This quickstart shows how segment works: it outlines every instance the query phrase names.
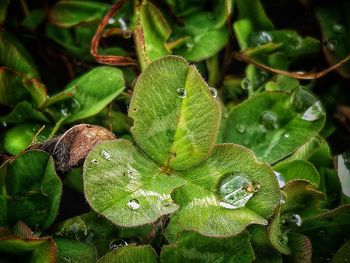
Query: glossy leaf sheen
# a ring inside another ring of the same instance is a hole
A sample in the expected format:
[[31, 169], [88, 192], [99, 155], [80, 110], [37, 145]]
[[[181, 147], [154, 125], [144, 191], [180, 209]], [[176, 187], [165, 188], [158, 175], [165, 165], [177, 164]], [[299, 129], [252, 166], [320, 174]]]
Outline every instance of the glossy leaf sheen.
[[[212, 96], [208, 87], [194, 66], [189, 66], [185, 60], [179, 57], [172, 56], [160, 59], [148, 66], [140, 76], [135, 86], [133, 95], [129, 109], [129, 115], [134, 121], [134, 125], [131, 130], [136, 143], [154, 160], [161, 165], [167, 167], [178, 170], [182, 170], [190, 167], [204, 160], [209, 154], [215, 142], [218, 132], [218, 128], [220, 121], [220, 108], [218, 103]], [[179, 89], [184, 89], [186, 94], [184, 98], [179, 97]]]
[[69, 83], [64, 92], [70, 91], [75, 93], [74, 97], [79, 104], [79, 107], [65, 122], [72, 122], [92, 116], [96, 114], [109, 104], [112, 100], [124, 90], [124, 81], [122, 71], [116, 68], [105, 66], [97, 67], [88, 72]]
[[[324, 116], [314, 121], [303, 120], [298, 114], [291, 109], [290, 102], [290, 94], [279, 92], [264, 92], [245, 101], [233, 109], [228, 118], [225, 130], [224, 137], [224, 142], [231, 142], [243, 145], [253, 150], [256, 154], [258, 159], [271, 163], [274, 163], [293, 153], [298, 147], [305, 143], [317, 134], [324, 124], [325, 118]], [[261, 122], [262, 114], [267, 111], [272, 112], [277, 117], [277, 127], [266, 129]], [[241, 125], [245, 127], [245, 131], [241, 132], [237, 129], [237, 125]]]
[[153, 263], [157, 263], [158, 261], [158, 257], [156, 253], [153, 248], [149, 245], [143, 246], [129, 245], [114, 250], [106, 254], [101, 258], [98, 261], [98, 263], [132, 263], [136, 262]]

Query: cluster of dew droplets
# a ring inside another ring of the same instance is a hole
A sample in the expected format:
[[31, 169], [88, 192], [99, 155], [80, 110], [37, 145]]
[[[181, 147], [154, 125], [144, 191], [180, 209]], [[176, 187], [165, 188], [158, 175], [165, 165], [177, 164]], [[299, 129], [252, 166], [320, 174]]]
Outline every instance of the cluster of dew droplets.
[[305, 88], [299, 87], [293, 93], [290, 100], [291, 109], [298, 113], [301, 118], [302, 119], [306, 121], [314, 121], [318, 120], [323, 117], [325, 113], [320, 101], [312, 94], [307, 90]]
[[219, 198], [219, 204], [223, 207], [229, 209], [236, 209], [244, 206], [254, 194], [260, 189], [260, 184], [253, 182], [248, 179], [243, 175], [235, 173], [229, 173], [228, 175], [224, 175], [222, 180], [219, 186], [218, 192]]

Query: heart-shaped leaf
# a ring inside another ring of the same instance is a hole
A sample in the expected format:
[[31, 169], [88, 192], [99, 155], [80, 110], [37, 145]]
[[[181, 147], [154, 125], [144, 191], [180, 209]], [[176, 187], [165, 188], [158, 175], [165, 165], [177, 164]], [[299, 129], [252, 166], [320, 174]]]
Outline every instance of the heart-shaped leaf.
[[149, 156], [163, 167], [181, 170], [188, 168], [204, 160], [210, 153], [215, 143], [220, 122], [220, 110], [219, 103], [213, 98], [211, 91], [194, 66], [189, 66], [185, 60], [179, 57], [169, 56], [160, 59], [149, 65], [139, 77], [135, 86], [133, 95], [129, 109], [129, 116], [135, 121], [131, 131], [136, 142], [145, 152]]

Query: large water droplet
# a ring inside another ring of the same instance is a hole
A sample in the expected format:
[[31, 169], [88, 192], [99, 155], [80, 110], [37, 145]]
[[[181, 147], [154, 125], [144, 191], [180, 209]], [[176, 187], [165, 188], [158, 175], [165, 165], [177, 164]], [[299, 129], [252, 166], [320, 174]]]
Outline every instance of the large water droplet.
[[244, 206], [248, 201], [254, 194], [254, 193], [258, 191], [260, 187], [260, 185], [251, 181], [245, 177], [241, 175], [233, 173], [231, 173], [227, 176], [225, 176], [221, 183], [218, 190], [219, 198], [220, 202], [219, 203], [222, 207], [230, 209], [236, 209]]
[[268, 43], [272, 41], [272, 36], [268, 33], [265, 31], [260, 31], [262, 32], [258, 33], [257, 38], [257, 43], [258, 45], [262, 45]]
[[273, 130], [277, 128], [278, 128], [279, 124], [278, 122], [278, 118], [276, 114], [270, 111], [266, 111], [262, 113], [260, 119], [262, 125], [268, 130]]
[[178, 97], [183, 98], [185, 98], [187, 94], [185, 89], [184, 88], [181, 88], [177, 89], [177, 91]]
[[109, 249], [112, 250], [117, 249], [124, 246], [128, 246], [128, 243], [125, 241], [121, 239], [117, 239], [112, 241], [111, 241], [109, 245]]
[[332, 30], [334, 33], [341, 34], [345, 32], [345, 28], [342, 24], [336, 23], [332, 25]]
[[104, 150], [102, 150], [101, 153], [101, 157], [105, 159], [106, 160], [111, 160], [111, 154], [108, 152]]
[[133, 199], [129, 201], [127, 205], [128, 205], [128, 206], [131, 210], [135, 210], [139, 209], [140, 205], [138, 201], [139, 200]]
[[213, 98], [216, 98], [217, 96], [217, 90], [215, 88], [211, 87], [209, 87], [209, 90]]
[[306, 89], [301, 87], [300, 87], [296, 89], [295, 90], [292, 94], [290, 99], [290, 103], [292, 110], [298, 113], [302, 113], [306, 110], [313, 104], [317, 101], [317, 100], [313, 94]]
[[285, 186], [285, 180], [283, 176], [281, 175], [282, 174], [276, 171], [274, 171], [274, 173], [278, 181], [280, 189], [281, 188]]
[[243, 78], [241, 82], [241, 85], [242, 89], [249, 91], [251, 88], [251, 84], [249, 79], [245, 78]]
[[316, 101], [313, 105], [308, 108], [303, 114], [301, 118], [304, 120], [309, 121], [313, 121], [318, 120], [322, 117], [325, 115], [323, 114], [325, 114], [320, 101]]
[[237, 124], [236, 127], [237, 132], [242, 134], [245, 133], [246, 129], [246, 126], [243, 124]]

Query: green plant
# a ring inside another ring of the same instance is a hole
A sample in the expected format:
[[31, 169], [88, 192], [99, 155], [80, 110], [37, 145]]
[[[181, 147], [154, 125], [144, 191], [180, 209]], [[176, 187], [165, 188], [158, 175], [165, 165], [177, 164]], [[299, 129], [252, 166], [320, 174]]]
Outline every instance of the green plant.
[[[60, 0], [51, 4], [8, 1], [0, 2], [0, 101], [1, 115], [0, 148], [2, 164], [0, 168], [0, 262], [271, 262], [346, 262], [349, 258], [350, 191], [349, 137], [348, 64], [348, 33], [350, 26], [346, 18], [350, 6], [343, 0], [337, 4], [314, 1], [275, 1], [254, 0], [186, 1], [177, 0], [93, 1]], [[291, 23], [290, 16], [295, 16], [299, 23]], [[308, 20], [303, 18], [299, 11], [307, 12]], [[327, 61], [331, 67], [321, 71]], [[233, 57], [246, 63], [237, 63]]]

